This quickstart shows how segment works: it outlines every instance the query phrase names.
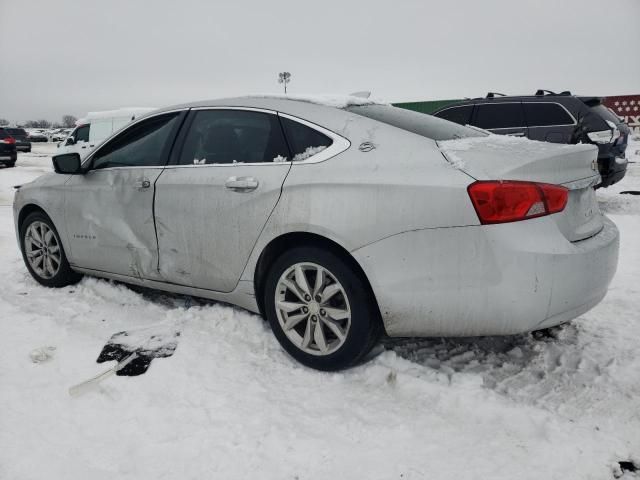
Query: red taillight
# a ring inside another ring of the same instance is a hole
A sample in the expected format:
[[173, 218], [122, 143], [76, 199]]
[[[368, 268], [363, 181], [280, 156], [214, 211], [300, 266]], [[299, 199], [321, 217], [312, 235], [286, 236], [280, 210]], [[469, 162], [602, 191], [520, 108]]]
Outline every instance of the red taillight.
[[12, 137], [7, 137], [1, 141], [4, 143], [7, 144], [15, 144], [16, 142], [16, 140]]
[[533, 218], [560, 212], [565, 208], [568, 198], [568, 190], [564, 187], [550, 184], [518, 181], [478, 181], [468, 186], [468, 192], [480, 220], [481, 224], [490, 224], [511, 222]]

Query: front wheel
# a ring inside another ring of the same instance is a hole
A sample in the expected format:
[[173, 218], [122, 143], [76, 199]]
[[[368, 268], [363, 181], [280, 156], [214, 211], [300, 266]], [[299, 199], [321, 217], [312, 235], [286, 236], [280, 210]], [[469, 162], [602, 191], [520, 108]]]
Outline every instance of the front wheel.
[[83, 276], [73, 271], [70, 267], [57, 231], [48, 216], [41, 212], [35, 212], [28, 215], [21, 225], [20, 230], [21, 249], [25, 265], [34, 279], [44, 286], [58, 288], [77, 283]]
[[286, 351], [301, 363], [312, 368], [329, 371], [343, 369], [358, 363], [371, 349], [379, 339], [381, 332], [381, 323], [378, 311], [367, 284], [353, 268], [338, 255], [322, 248], [309, 246], [295, 248], [284, 253], [275, 261], [267, 276], [264, 292], [265, 314], [277, 339]]

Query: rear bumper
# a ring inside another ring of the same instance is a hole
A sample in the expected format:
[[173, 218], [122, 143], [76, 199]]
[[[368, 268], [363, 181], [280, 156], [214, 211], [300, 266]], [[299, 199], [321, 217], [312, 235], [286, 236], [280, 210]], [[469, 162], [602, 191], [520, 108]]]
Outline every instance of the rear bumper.
[[421, 230], [395, 235], [352, 252], [367, 274], [377, 299], [387, 332], [391, 336], [464, 336], [514, 334], [552, 326], [571, 320], [592, 308], [604, 297], [617, 268], [619, 233], [614, 223], [605, 218], [604, 227], [596, 236], [572, 244], [560, 233], [553, 218], [542, 217], [522, 222], [498, 225]]
[[14, 152], [0, 152], [0, 164], [4, 164], [15, 163], [17, 159], [17, 154], [14, 150]]

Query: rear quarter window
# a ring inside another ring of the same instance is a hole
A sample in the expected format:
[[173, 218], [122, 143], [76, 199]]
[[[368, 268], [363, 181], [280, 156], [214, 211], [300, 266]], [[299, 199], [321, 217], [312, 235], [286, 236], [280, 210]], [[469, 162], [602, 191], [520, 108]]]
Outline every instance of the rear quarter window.
[[9, 136], [6, 130], [1, 128], [0, 129], [0, 139], [3, 139], [8, 137]]
[[442, 141], [460, 138], [484, 136], [485, 134], [471, 128], [465, 127], [444, 119], [433, 116], [404, 109], [385, 105], [369, 105], [365, 106], [353, 106], [346, 109], [348, 111], [422, 136], [437, 141]]
[[574, 123], [574, 120], [564, 108], [558, 104], [554, 103], [523, 103], [523, 106], [528, 127], [547, 126], [570, 125]]
[[329, 147], [333, 143], [331, 139], [325, 135], [307, 126], [295, 121], [289, 119], [285, 117], [280, 117], [287, 141], [293, 157], [292, 161], [300, 161], [305, 160], [310, 157]]

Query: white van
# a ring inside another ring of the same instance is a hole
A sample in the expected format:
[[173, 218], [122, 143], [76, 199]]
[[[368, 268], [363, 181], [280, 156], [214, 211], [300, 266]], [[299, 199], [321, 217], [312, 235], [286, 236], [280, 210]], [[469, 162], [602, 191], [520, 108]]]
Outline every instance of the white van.
[[154, 108], [121, 108], [121, 109], [97, 112], [89, 112], [86, 117], [81, 119], [76, 122], [76, 126], [73, 130], [63, 141], [58, 144], [59, 153], [70, 153], [74, 152], [79, 153], [82, 158], [86, 156], [99, 144], [113, 133], [129, 123], [138, 117], [155, 110]]

